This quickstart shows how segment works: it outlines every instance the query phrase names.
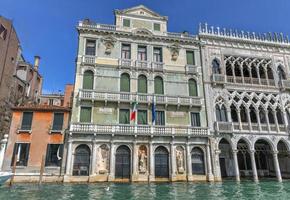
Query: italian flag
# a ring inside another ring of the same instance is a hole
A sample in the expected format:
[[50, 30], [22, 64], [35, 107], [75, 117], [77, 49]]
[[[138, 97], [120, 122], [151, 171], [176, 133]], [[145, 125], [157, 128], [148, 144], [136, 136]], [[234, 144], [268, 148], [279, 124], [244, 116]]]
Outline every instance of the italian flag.
[[130, 120], [131, 121], [135, 121], [136, 120], [137, 110], [137, 104], [136, 100], [133, 104], [133, 109], [131, 113]]

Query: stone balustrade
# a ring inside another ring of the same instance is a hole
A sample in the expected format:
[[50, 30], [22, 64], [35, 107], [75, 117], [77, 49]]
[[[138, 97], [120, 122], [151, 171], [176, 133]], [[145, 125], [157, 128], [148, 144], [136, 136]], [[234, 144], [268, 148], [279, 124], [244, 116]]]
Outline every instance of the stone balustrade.
[[290, 90], [290, 80], [282, 80], [282, 87], [285, 89]]
[[171, 136], [176, 135], [176, 136], [180, 135], [182, 136], [186, 135], [191, 136], [208, 136], [209, 134], [208, 129], [206, 128], [197, 127], [175, 126], [177, 127], [169, 126], [160, 126], [138, 125], [100, 125], [96, 124], [78, 123], [73, 123], [70, 127], [70, 131], [72, 132], [83, 133], [91, 133], [108, 134], [112, 134], [137, 135], [160, 135]]
[[136, 101], [139, 103], [145, 103], [149, 104], [153, 102], [153, 99], [156, 104], [174, 105], [193, 106], [201, 106], [202, 104], [201, 97], [181, 96], [171, 96], [163, 95], [145, 94], [118, 92], [100, 92], [92, 90], [80, 90], [79, 93], [79, 99], [82, 100], [90, 100], [110, 102], [132, 102]]
[[185, 68], [185, 72], [188, 74], [198, 74], [198, 66], [192, 65], [186, 65]]

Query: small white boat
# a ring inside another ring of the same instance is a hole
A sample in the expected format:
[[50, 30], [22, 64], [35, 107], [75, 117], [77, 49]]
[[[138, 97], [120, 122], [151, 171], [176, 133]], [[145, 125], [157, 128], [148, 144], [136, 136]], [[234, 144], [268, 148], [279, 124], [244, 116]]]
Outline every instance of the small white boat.
[[0, 172], [0, 185], [4, 184], [6, 181], [12, 177], [13, 173], [9, 172]]

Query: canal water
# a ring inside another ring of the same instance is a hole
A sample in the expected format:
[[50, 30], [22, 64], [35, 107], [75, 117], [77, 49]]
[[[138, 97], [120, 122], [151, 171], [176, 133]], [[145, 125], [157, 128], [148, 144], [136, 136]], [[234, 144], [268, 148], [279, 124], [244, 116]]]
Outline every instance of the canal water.
[[11, 187], [3, 186], [0, 189], [0, 199], [15, 200], [25, 199], [34, 200], [42, 199], [55, 200], [67, 200], [71, 199], [80, 200], [90, 199], [113, 200], [129, 200], [134, 199], [147, 200], [156, 199], [160, 200], [199, 199], [203, 200], [208, 199], [218, 200], [221, 199], [258, 199], [269, 200], [290, 199], [290, 181], [284, 181], [282, 184], [275, 181], [265, 181], [257, 183], [250, 181], [244, 181], [240, 183], [230, 181], [226, 181], [222, 183], [173, 183], [151, 184], [118, 184], [108, 183], [86, 184], [44, 184], [40, 186], [29, 184], [17, 184]]

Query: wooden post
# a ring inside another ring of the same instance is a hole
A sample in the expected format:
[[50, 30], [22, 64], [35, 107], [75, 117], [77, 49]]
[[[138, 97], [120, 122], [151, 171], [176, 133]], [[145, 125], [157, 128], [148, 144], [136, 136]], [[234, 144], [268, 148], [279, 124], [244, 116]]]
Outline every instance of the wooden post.
[[43, 154], [42, 159], [40, 170], [39, 183], [40, 186], [42, 183], [42, 179], [44, 171], [45, 157]]
[[8, 185], [12, 186], [13, 183], [16, 170], [16, 166], [17, 160], [16, 155], [14, 155], [13, 160], [12, 177], [11, 175], [10, 184]]

